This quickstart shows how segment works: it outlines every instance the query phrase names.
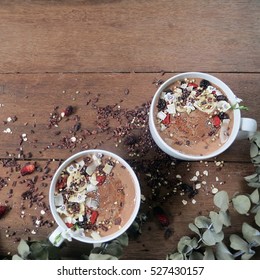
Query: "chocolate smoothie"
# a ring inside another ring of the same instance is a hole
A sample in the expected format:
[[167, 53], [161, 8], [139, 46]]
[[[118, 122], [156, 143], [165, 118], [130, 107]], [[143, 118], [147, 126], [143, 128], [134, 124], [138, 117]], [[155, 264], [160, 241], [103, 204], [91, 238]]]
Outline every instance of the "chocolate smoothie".
[[234, 118], [232, 106], [224, 93], [218, 87], [206, 80], [195, 78], [191, 78], [176, 82], [163, 91], [158, 99], [157, 107], [158, 111], [156, 116], [154, 116], [158, 131], [163, 140], [170, 146], [182, 153], [189, 155], [202, 156], [207, 155], [217, 150], [227, 141], [232, 130]]
[[134, 183], [131, 176], [126, 167], [114, 159], [110, 157], [97, 153], [77, 160], [72, 163], [63, 170], [56, 184], [55, 199], [55, 203], [56, 209], [66, 225], [70, 228], [75, 231], [79, 229], [84, 230], [84, 235], [97, 239], [114, 233], [126, 224], [134, 210], [135, 204], [135, 194]]

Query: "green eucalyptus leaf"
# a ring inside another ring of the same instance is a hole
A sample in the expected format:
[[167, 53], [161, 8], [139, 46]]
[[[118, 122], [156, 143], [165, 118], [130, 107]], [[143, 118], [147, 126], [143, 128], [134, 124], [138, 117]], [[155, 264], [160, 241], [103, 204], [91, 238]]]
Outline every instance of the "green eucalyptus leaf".
[[224, 236], [224, 235], [223, 231], [222, 231], [218, 233], [217, 234], [214, 230], [208, 229], [203, 233], [203, 235], [202, 236], [204, 244], [208, 245], [206, 246], [210, 246], [214, 245], [219, 242], [223, 240]]
[[106, 248], [102, 246], [103, 245], [103, 243], [105, 247], [105, 242], [104, 244], [103, 242], [101, 246], [95, 247], [92, 249], [90, 253], [93, 254], [91, 253], [96, 254], [102, 254], [102, 251], [103, 253], [105, 249]]
[[254, 256], [255, 252], [256, 251], [251, 250], [250, 253], [246, 253], [241, 256], [241, 260], [248, 260], [252, 258]]
[[48, 245], [48, 251], [49, 257], [47, 257], [51, 260], [60, 260], [61, 258], [61, 251], [59, 247], [53, 246], [51, 243], [49, 247]]
[[129, 239], [127, 233], [124, 233], [118, 237], [114, 240], [112, 241], [118, 243], [122, 246], [124, 247], [128, 246]]
[[223, 242], [220, 242], [216, 244], [216, 258], [219, 260], [234, 260], [234, 258], [232, 254]]
[[242, 228], [242, 233], [244, 238], [246, 239], [248, 243], [255, 244], [255, 246], [259, 246], [260, 244], [260, 233], [259, 231], [248, 224], [247, 223], [243, 223]]
[[232, 202], [235, 209], [238, 213], [243, 214], [247, 214], [250, 209], [251, 205], [250, 199], [245, 195], [238, 195], [232, 199]]
[[203, 260], [215, 260], [214, 252], [213, 251], [212, 247], [206, 247], [205, 250]]
[[196, 251], [192, 251], [192, 252], [189, 256], [189, 260], [203, 260], [203, 254], [201, 254], [201, 253]]
[[252, 158], [257, 156], [258, 154], [258, 147], [255, 143], [251, 143], [250, 150], [250, 157]]
[[185, 258], [183, 254], [177, 252], [172, 254], [171, 254], [167, 256], [167, 259], [170, 260], [184, 260]]
[[226, 211], [224, 212], [220, 210], [219, 213], [219, 218], [223, 224], [224, 225], [227, 227], [231, 226], [231, 219], [229, 213], [229, 211]]
[[249, 185], [248, 186], [255, 188], [260, 188], [260, 182], [251, 182], [247, 184]]
[[251, 161], [255, 164], [259, 164], [260, 162], [260, 156], [257, 156], [251, 159]]
[[254, 174], [244, 177], [244, 179], [248, 182], [258, 182], [258, 178], [259, 180], [258, 175], [259, 174], [255, 173]]
[[243, 251], [244, 252], [248, 252], [248, 243], [243, 239], [237, 235], [235, 234], [231, 234], [230, 237], [230, 247], [234, 249], [235, 250]]
[[204, 216], [199, 216], [197, 217], [196, 217], [194, 221], [195, 225], [199, 228], [208, 228], [210, 226], [211, 222], [212, 221], [208, 218]]
[[12, 256], [12, 260], [25, 260], [19, 256], [19, 255], [16, 254]]
[[186, 254], [190, 252], [195, 248], [197, 248], [198, 244], [198, 240], [195, 237], [191, 239], [191, 238], [187, 236], [184, 236], [179, 240], [178, 245], [178, 249], [179, 253]]
[[260, 146], [260, 132], [258, 131], [252, 136], [250, 136], [250, 141], [255, 143], [259, 148]]
[[177, 246], [178, 252], [182, 254], [185, 250], [186, 253], [187, 242], [185, 242], [190, 240], [190, 237], [186, 236], [183, 236], [179, 241]]
[[259, 189], [255, 189], [250, 195], [250, 198], [253, 203], [257, 204], [258, 203], [260, 198], [259, 193]]
[[48, 254], [48, 250], [45, 244], [41, 244], [40, 242], [35, 242], [30, 245], [31, 255], [32, 259], [39, 260], [47, 260], [49, 255]]
[[256, 214], [254, 218], [257, 225], [260, 227], [260, 209], [259, 209]]
[[80, 257], [84, 260], [89, 260], [89, 255], [86, 255], [84, 254]]
[[121, 256], [122, 258], [123, 253], [123, 249], [121, 245], [114, 243], [110, 243], [112, 244], [109, 244], [106, 248], [104, 252], [104, 254], [108, 254], [116, 257], [119, 259]]
[[197, 226], [192, 223], [188, 223], [190, 224], [188, 225], [190, 229], [191, 230], [201, 237], [201, 234]]
[[228, 195], [226, 191], [220, 191], [214, 195], [214, 199], [213, 200], [215, 205], [223, 211], [227, 211], [229, 207], [229, 199]]
[[31, 253], [30, 250], [30, 249], [26, 241], [22, 239], [21, 240], [19, 244], [17, 249], [19, 254], [20, 255], [22, 259], [26, 259], [29, 254]]
[[260, 202], [258, 203], [251, 208], [250, 212], [253, 213], [257, 213], [260, 208]]
[[115, 257], [108, 254], [99, 254], [91, 253], [89, 257], [89, 260], [117, 260], [119, 259]]
[[213, 211], [210, 211], [209, 218], [210, 216], [213, 226], [215, 232], [218, 233], [222, 230], [223, 224], [219, 217], [219, 214]]

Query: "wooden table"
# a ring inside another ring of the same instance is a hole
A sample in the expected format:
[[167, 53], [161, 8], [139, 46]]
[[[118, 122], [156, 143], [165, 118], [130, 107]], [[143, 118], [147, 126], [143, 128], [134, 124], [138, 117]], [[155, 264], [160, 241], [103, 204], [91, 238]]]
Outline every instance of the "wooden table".
[[[178, 162], [167, 167], [159, 165], [164, 159], [153, 143], [143, 141], [140, 146], [147, 149], [129, 149], [123, 137], [118, 136], [118, 127], [125, 128], [130, 120], [124, 116], [138, 112], [144, 112], [144, 125], [130, 130], [131, 134], [139, 133], [150, 139], [146, 118], [150, 101], [160, 82], [178, 73], [189, 71], [198, 71], [210, 73], [223, 80], [248, 107], [249, 111], [242, 112], [243, 116], [255, 118], [260, 123], [259, 70], [259, 50], [260, 2], [256, 0], [226, 1], [222, 0], [208, 1], [156, 0], [144, 1], [135, 0], [129, 1], [102, 0], [90, 1], [38, 1], [0, 1], [0, 140], [0, 156], [2, 161], [0, 172], [0, 205], [8, 205], [12, 208], [0, 221], [0, 256], [9, 256], [16, 253], [19, 239], [43, 240], [56, 228], [48, 206], [48, 194], [50, 181], [60, 162], [76, 152], [89, 148], [99, 148], [111, 150], [126, 159], [135, 169], [141, 163], [146, 165], [151, 174], [167, 178], [169, 187], [162, 186], [158, 199], [152, 202], [159, 204], [163, 197], [167, 198], [161, 205], [169, 217], [173, 234], [167, 239], [150, 209], [151, 188], [145, 174], [137, 170], [145, 200], [140, 209], [147, 214], [148, 219], [142, 228], [142, 233], [137, 240], [132, 240], [124, 252], [123, 259], [165, 259], [167, 254], [175, 250], [178, 240], [184, 235], [191, 235], [188, 225], [198, 214], [207, 215], [214, 208], [211, 191], [212, 184], [232, 195], [236, 192], [244, 193], [249, 191], [243, 177], [252, 173], [255, 169], [250, 161], [248, 140], [238, 141], [218, 158], [202, 162]], [[189, 183], [197, 170], [201, 173], [207, 169], [209, 175], [205, 178], [207, 185], [199, 191], [194, 205], [186, 195], [169, 195], [176, 184], [176, 175], [181, 175], [183, 182]], [[86, 252], [92, 247], [74, 242], [68, 243], [63, 255], [72, 258]], [[70, 105], [74, 107], [74, 114], [58, 123], [58, 127], [51, 125], [51, 115], [55, 111], [60, 112]], [[249, 219], [232, 213], [232, 227], [227, 230], [227, 234], [240, 232], [241, 222]], [[22, 177], [18, 168], [28, 162], [35, 162], [38, 168], [33, 174]], [[107, 105], [111, 106], [115, 116], [107, 119], [107, 130], [102, 129], [99, 122], [105, 123], [100, 110]], [[214, 160], [224, 161], [224, 167], [219, 170]], [[43, 225], [36, 228], [35, 219], [42, 217]], [[28, 190], [32, 190], [31, 199], [26, 199]], [[187, 206], [182, 203], [183, 199], [187, 200]], [[70, 140], [75, 135], [76, 143]]]

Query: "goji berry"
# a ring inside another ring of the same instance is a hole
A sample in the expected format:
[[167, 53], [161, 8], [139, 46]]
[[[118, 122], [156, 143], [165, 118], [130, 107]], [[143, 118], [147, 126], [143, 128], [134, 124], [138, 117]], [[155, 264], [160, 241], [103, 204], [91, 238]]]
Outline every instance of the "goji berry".
[[27, 163], [26, 165], [22, 167], [20, 172], [22, 176], [23, 176], [33, 173], [35, 170], [35, 165], [30, 163]]
[[213, 124], [217, 129], [221, 124], [221, 118], [220, 120], [219, 115], [218, 117], [217, 115], [213, 117]]
[[167, 114], [165, 118], [162, 122], [162, 123], [166, 125], [170, 124], [170, 114]]
[[106, 180], [106, 176], [104, 175], [100, 175], [96, 176], [96, 179], [98, 182], [97, 186], [101, 186], [105, 181]]
[[71, 228], [75, 225], [73, 223], [65, 223], [68, 228]]
[[98, 216], [98, 211], [92, 211], [90, 218], [90, 220], [91, 224], [95, 224], [96, 221]]
[[161, 226], [166, 227], [170, 226], [169, 225], [169, 220], [167, 216], [162, 208], [158, 206], [156, 206], [155, 208], [154, 206], [153, 212]]
[[188, 86], [193, 86], [193, 88], [197, 88], [199, 86], [195, 83], [189, 83]]

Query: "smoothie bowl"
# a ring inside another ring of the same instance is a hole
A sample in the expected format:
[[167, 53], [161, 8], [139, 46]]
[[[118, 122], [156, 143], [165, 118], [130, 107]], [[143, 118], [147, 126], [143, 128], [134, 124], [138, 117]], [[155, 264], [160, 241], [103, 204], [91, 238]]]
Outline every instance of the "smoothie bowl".
[[188, 72], [174, 76], [161, 85], [155, 94], [151, 104], [149, 119], [149, 127], [153, 138], [158, 146], [169, 155], [179, 159], [188, 160], [202, 160], [214, 157], [225, 151], [234, 141], [237, 138], [247, 138], [256, 131], [257, 125], [255, 120], [247, 118], [241, 118], [241, 113], [238, 104], [240, 101], [226, 84], [214, 76], [205, 73], [195, 72]]
[[95, 149], [80, 152], [67, 159], [57, 170], [52, 180], [49, 195], [50, 207], [58, 228], [53, 232], [49, 238], [54, 245], [59, 246], [65, 238], [69, 239], [73, 238], [86, 243], [100, 243], [107, 242], [117, 237], [126, 231], [133, 222], [138, 212], [140, 205], [140, 188], [138, 180], [132, 168], [120, 157], [108, 151]]

